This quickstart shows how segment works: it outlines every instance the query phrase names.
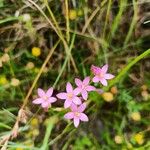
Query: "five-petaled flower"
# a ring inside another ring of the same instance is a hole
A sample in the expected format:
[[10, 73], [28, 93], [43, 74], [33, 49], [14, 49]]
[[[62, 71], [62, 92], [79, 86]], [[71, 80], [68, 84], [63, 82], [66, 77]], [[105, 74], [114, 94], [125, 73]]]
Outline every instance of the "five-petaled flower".
[[[73, 119], [74, 125], [77, 128], [79, 125], [80, 121], [84, 121], [87, 122], [88, 120], [87, 114], [83, 113], [86, 107], [86, 105], [84, 102], [82, 105], [82, 101], [88, 99], [88, 92], [93, 91], [95, 91], [101, 94], [104, 92], [100, 89], [97, 89], [93, 86], [90, 85], [90, 77], [85, 77], [85, 78], [83, 81], [77, 78], [75, 78], [75, 83], [77, 87], [74, 90], [70, 82], [67, 83], [66, 88], [66, 92], [62, 92], [57, 94], [57, 98], [64, 100], [65, 100], [64, 104], [64, 108], [69, 108], [70, 106], [71, 111], [65, 114], [64, 118], [71, 120], [69, 119]], [[102, 85], [107, 86], [107, 80], [110, 79], [114, 78], [114, 75], [107, 73], [108, 67], [107, 63], [106, 65], [105, 65], [101, 68], [93, 65], [91, 66], [91, 70], [94, 75], [92, 81], [98, 83], [96, 82], [101, 82]], [[39, 97], [32, 102], [35, 104], [41, 104], [42, 107], [46, 110], [48, 110], [49, 107], [51, 107], [51, 103], [54, 103], [57, 99], [54, 97], [52, 97], [53, 91], [53, 87], [49, 88], [47, 92], [46, 92], [39, 88], [38, 91], [38, 95]]]
[[38, 94], [39, 98], [36, 99], [32, 102], [35, 104], [42, 104], [40, 105], [44, 108], [48, 108], [51, 107], [51, 103], [54, 103], [57, 99], [54, 97], [52, 97], [53, 92], [53, 88], [52, 87], [48, 89], [46, 93], [44, 90], [43, 90], [39, 88], [38, 89]]
[[82, 96], [84, 100], [87, 100], [88, 96], [88, 92], [93, 91], [96, 89], [94, 86], [90, 86], [89, 84], [90, 80], [90, 77], [86, 77], [82, 82], [81, 80], [77, 78], [75, 79], [75, 83], [77, 86], [77, 88], [75, 89], [77, 93], [81, 93]]
[[93, 82], [101, 82], [101, 84], [104, 84], [102, 85], [107, 86], [107, 80], [110, 79], [114, 78], [114, 75], [107, 73], [108, 67], [107, 63], [106, 66], [105, 64], [102, 68], [92, 65], [91, 70], [95, 76], [94, 75]]
[[80, 105], [81, 104], [81, 100], [78, 96], [77, 98], [78, 92], [77, 90], [73, 90], [73, 88], [70, 82], [68, 82], [66, 86], [66, 91], [68, 92], [63, 92], [56, 95], [59, 99], [64, 99], [65, 100], [64, 107], [65, 108], [67, 108], [71, 106], [72, 104], [73, 103], [77, 105]]
[[74, 104], [72, 104], [70, 108], [71, 108], [71, 112], [69, 112], [66, 114], [65, 114], [64, 118], [69, 119], [73, 119], [74, 123], [74, 126], [77, 128], [80, 122], [80, 120], [86, 122], [89, 120], [86, 114], [83, 113], [84, 109], [85, 111], [86, 105], [84, 102], [83, 104], [82, 104], [78, 107]]

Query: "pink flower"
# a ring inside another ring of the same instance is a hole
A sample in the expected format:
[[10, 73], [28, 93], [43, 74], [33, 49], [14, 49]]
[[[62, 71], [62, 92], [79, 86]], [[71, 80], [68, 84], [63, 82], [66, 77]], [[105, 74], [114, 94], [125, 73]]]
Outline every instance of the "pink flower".
[[114, 78], [114, 75], [107, 73], [108, 67], [107, 63], [106, 66], [105, 64], [102, 68], [92, 65], [91, 69], [94, 75], [95, 75], [93, 79], [93, 82], [100, 82], [105, 86], [107, 86], [107, 80], [110, 79]]
[[77, 86], [77, 88], [75, 89], [77, 93], [81, 93], [82, 96], [84, 100], [87, 100], [88, 96], [88, 92], [90, 91], [94, 91], [95, 89], [95, 87], [94, 86], [90, 86], [89, 84], [90, 80], [90, 77], [86, 77], [82, 82], [81, 80], [77, 78], [75, 79], [75, 83]]
[[83, 104], [82, 104], [78, 107], [74, 104], [71, 105], [71, 112], [69, 112], [66, 114], [65, 114], [64, 118], [69, 119], [73, 119], [74, 123], [74, 126], [77, 128], [80, 122], [80, 120], [86, 122], [89, 120], [86, 114], [83, 113], [84, 109], [85, 111], [86, 105], [84, 102]]
[[66, 91], [68, 92], [63, 92], [56, 95], [59, 99], [65, 99], [64, 108], [66, 108], [70, 107], [72, 103], [77, 104], [75, 105], [80, 105], [81, 104], [81, 100], [78, 96], [77, 98], [78, 93], [75, 89], [74, 91], [73, 88], [70, 82], [68, 82], [66, 86]]
[[35, 104], [41, 104], [42, 107], [46, 109], [47, 108], [51, 107], [51, 103], [54, 103], [57, 99], [54, 97], [52, 97], [53, 92], [53, 88], [52, 87], [48, 89], [47, 92], [43, 91], [42, 89], [38, 88], [38, 94], [39, 98], [36, 99], [32, 102]]

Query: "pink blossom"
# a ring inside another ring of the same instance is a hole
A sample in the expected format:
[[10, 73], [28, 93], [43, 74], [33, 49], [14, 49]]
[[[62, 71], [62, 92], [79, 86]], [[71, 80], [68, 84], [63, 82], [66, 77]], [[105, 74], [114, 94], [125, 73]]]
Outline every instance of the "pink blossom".
[[81, 100], [78, 96], [77, 98], [78, 93], [75, 89], [74, 91], [73, 88], [70, 82], [68, 82], [66, 86], [66, 92], [63, 92], [56, 95], [59, 99], [64, 99], [64, 101], [65, 99], [64, 108], [66, 108], [70, 107], [72, 103], [77, 104], [75, 105], [80, 105], [81, 104]]
[[71, 105], [71, 112], [69, 112], [66, 114], [65, 114], [64, 118], [68, 119], [70, 119], [68, 120], [73, 119], [74, 123], [74, 126], [77, 128], [80, 122], [80, 120], [86, 122], [89, 120], [86, 114], [83, 113], [84, 109], [85, 111], [86, 105], [84, 102], [83, 104], [82, 104], [78, 107], [74, 104]]
[[42, 107], [46, 109], [50, 107], [51, 107], [51, 103], [54, 103], [57, 99], [54, 97], [52, 97], [53, 92], [53, 88], [52, 87], [48, 89], [46, 93], [44, 90], [43, 90], [39, 88], [38, 89], [38, 94], [39, 98], [36, 99], [32, 102], [35, 104], [41, 104]]
[[75, 89], [77, 93], [81, 93], [82, 96], [84, 100], [87, 100], [88, 96], [88, 92], [90, 91], [94, 91], [95, 89], [95, 87], [94, 86], [90, 86], [89, 84], [90, 80], [90, 77], [86, 77], [82, 82], [81, 80], [77, 78], [75, 79], [75, 83], [77, 86], [77, 88]]
[[107, 63], [106, 66], [105, 64], [102, 68], [92, 65], [91, 69], [94, 75], [95, 75], [93, 79], [93, 82], [101, 82], [101, 84], [104, 84], [102, 85], [107, 86], [107, 80], [114, 78], [114, 75], [107, 73], [108, 67]]

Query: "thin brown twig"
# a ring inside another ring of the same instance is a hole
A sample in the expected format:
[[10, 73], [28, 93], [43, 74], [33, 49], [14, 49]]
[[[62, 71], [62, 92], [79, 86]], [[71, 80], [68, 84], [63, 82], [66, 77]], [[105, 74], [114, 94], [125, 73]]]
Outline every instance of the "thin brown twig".
[[43, 71], [46, 65], [50, 59], [54, 51], [58, 45], [60, 41], [61, 40], [58, 40], [51, 50], [49, 52], [43, 64], [40, 69], [40, 70], [35, 79], [25, 98], [23, 101], [23, 103], [21, 107], [18, 112], [18, 116], [17, 116], [15, 124], [12, 129], [12, 130], [9, 135], [0, 141], [1, 144], [1, 142], [4, 143], [1, 149], [2, 150], [6, 150], [8, 142], [10, 138], [14, 138], [17, 137], [18, 132], [19, 124], [22, 114], [23, 111], [25, 106], [26, 106], [29, 100], [29, 98], [35, 86]]
[[[55, 24], [55, 26], [43, 11], [40, 7], [40, 6], [37, 5], [34, 1], [30, 0], [27, 0], [32, 4], [38, 9], [48, 22], [52, 28], [56, 33], [59, 37], [63, 43], [64, 44], [64, 48], [68, 56], [69, 54], [70, 58], [70, 59], [74, 68], [75, 72], [78, 73], [78, 69], [77, 69], [76, 65], [72, 56], [69, 52], [69, 47], [65, 39], [64, 38], [62, 33], [61, 32], [60, 27], [59, 27], [53, 14], [52, 13], [51, 8], [50, 10], [48, 6], [48, 9], [50, 11], [51, 15], [52, 18]], [[49, 5], [47, 4], [46, 2], [47, 6]]]

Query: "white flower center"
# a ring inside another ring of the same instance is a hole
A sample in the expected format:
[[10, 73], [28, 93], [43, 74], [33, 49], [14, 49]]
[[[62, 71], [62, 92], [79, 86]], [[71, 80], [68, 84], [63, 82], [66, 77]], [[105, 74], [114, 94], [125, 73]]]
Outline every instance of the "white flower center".
[[48, 100], [48, 97], [46, 96], [41, 97], [45, 100]]
[[104, 76], [104, 74], [103, 73], [99, 73], [98, 76], [99, 78], [103, 78]]
[[80, 114], [79, 112], [75, 112], [74, 114], [77, 118], [78, 116], [79, 118]]
[[71, 99], [73, 98], [73, 94], [72, 93], [68, 93], [67, 96], [70, 100]]

